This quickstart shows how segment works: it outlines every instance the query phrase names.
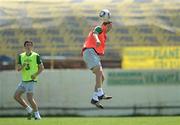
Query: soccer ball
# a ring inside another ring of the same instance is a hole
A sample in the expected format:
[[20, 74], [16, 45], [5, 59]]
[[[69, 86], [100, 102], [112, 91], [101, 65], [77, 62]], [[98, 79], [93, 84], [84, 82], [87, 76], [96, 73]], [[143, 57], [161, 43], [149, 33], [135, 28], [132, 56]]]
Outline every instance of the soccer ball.
[[109, 21], [109, 20], [111, 16], [111, 14], [109, 10], [108, 9], [104, 9], [100, 11], [99, 15], [100, 19], [101, 19], [106, 22]]

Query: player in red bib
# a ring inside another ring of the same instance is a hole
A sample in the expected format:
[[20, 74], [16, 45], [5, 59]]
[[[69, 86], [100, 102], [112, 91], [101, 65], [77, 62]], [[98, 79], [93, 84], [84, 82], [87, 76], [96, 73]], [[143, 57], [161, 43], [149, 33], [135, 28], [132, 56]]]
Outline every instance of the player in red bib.
[[96, 77], [96, 81], [95, 88], [91, 101], [91, 103], [95, 105], [99, 108], [103, 108], [103, 106], [100, 102], [101, 99], [110, 99], [113, 97], [111, 96], [107, 96], [103, 91], [102, 86], [104, 79], [103, 71], [100, 58], [99, 56], [102, 55], [104, 55], [105, 51], [107, 36], [107, 32], [109, 32], [111, 30], [112, 26], [112, 22], [109, 21], [110, 17], [110, 13], [109, 10], [105, 9], [103, 9], [100, 13], [99, 15], [103, 22], [102, 23], [100, 26], [97, 26], [91, 30], [89, 34], [86, 39], [82, 49], [83, 59], [85, 62], [88, 68], [94, 73]]

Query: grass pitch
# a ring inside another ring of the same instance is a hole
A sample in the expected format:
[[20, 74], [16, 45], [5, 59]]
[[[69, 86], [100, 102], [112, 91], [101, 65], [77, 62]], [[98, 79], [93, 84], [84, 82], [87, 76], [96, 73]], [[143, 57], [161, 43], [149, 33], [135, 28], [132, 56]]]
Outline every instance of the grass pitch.
[[180, 125], [180, 117], [43, 117], [42, 120], [26, 120], [26, 118], [0, 118], [0, 125]]

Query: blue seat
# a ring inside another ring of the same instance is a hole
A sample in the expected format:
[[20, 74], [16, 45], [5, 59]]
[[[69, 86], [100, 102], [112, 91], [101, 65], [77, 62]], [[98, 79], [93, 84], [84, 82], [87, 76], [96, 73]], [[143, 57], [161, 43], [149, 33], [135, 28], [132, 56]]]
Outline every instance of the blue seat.
[[158, 40], [156, 36], [145, 36], [144, 39], [146, 41], [152, 42], [156, 43]]
[[169, 36], [168, 39], [168, 41], [176, 42], [180, 42], [180, 36]]
[[116, 30], [117, 33], [124, 34], [128, 34], [129, 32], [127, 28], [120, 28]]
[[122, 36], [119, 38], [120, 42], [123, 41], [129, 42], [133, 42], [133, 37], [131, 36]]
[[148, 34], [152, 34], [152, 29], [148, 28], [140, 28], [138, 31], [141, 33]]
[[33, 36], [37, 35], [37, 30], [33, 29], [24, 29], [22, 30], [24, 35], [29, 35], [27, 36], [35, 35]]
[[46, 32], [47, 34], [58, 35], [59, 35], [60, 31], [59, 33], [59, 30], [56, 28], [52, 29], [48, 29]]
[[3, 30], [1, 33], [3, 36], [15, 36], [15, 31], [8, 29]]
[[50, 42], [56, 42], [54, 43], [64, 42], [64, 38], [63, 37], [59, 37], [55, 36], [57, 37], [52, 37], [50, 40]]

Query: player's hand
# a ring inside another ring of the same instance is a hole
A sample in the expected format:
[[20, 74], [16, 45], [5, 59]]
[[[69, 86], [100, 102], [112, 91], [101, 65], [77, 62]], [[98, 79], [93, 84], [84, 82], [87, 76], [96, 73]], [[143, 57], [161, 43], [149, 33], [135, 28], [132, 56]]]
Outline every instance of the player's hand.
[[96, 46], [99, 47], [101, 43], [100, 41], [96, 41]]
[[22, 66], [23, 67], [25, 67], [27, 64], [25, 61]]
[[37, 76], [38, 75], [35, 74], [31, 75], [31, 79], [34, 80]]

